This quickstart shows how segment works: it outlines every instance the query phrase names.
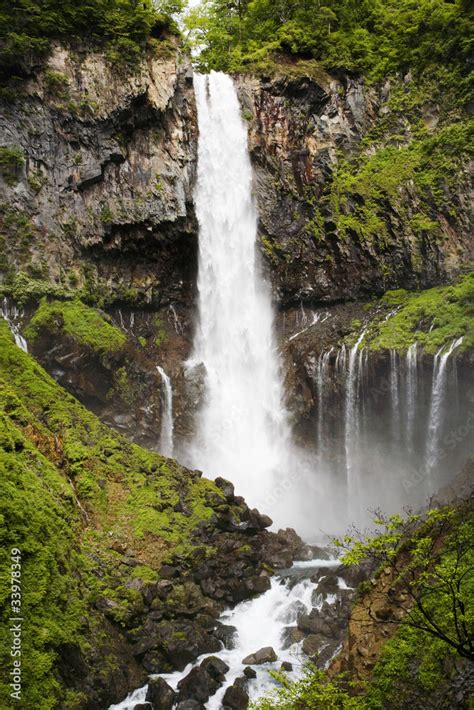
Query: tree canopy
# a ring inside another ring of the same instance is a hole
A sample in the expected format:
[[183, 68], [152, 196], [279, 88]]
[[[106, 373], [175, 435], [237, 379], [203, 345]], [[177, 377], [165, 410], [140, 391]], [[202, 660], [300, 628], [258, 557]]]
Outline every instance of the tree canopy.
[[298, 57], [320, 60], [326, 68], [333, 70], [342, 69], [362, 73], [371, 79], [378, 79], [393, 72], [414, 69], [421, 72], [441, 65], [451, 67], [465, 76], [469, 67], [470, 48], [473, 35], [472, 11], [467, 0], [206, 0], [188, 15], [188, 24], [195, 43], [203, 48], [200, 57], [201, 68], [239, 71], [246, 65], [254, 63], [273, 52], [281, 52]]
[[48, 51], [51, 40], [57, 39], [67, 43], [79, 41], [95, 44], [108, 44], [117, 48], [122, 54], [131, 58], [139, 52], [149, 37], [159, 34], [163, 28], [171, 26], [170, 14], [182, 10], [182, 0], [164, 0], [158, 4], [150, 0], [0, 0], [0, 67], [3, 74], [24, 74]]

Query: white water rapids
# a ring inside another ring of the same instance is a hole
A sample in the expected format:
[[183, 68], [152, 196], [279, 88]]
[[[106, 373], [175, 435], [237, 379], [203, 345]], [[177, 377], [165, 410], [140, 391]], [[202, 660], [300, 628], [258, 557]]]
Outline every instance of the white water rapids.
[[[230, 668], [223, 685], [205, 704], [207, 710], [221, 710], [223, 696], [227, 687], [232, 684], [237, 677], [241, 676], [245, 666], [242, 662], [243, 658], [262, 647], [271, 646], [275, 651], [278, 658], [277, 662], [254, 667], [257, 672], [257, 678], [248, 682], [247, 691], [251, 700], [262, 696], [274, 683], [268, 671], [279, 669], [282, 661], [289, 661], [293, 666], [293, 671], [287, 674], [287, 678], [297, 678], [307, 658], [301, 651], [300, 644], [296, 643], [288, 647], [285, 641], [284, 628], [296, 623], [298, 616], [302, 613], [308, 613], [315, 605], [313, 597], [314, 584], [309, 578], [305, 577], [295, 583], [291, 583], [291, 577], [283, 579], [275, 576], [271, 582], [271, 588], [264, 594], [254, 599], [241, 602], [234, 608], [223, 613], [219, 619], [222, 623], [235, 627], [235, 647], [231, 649], [223, 649], [217, 654]], [[341, 565], [338, 559], [296, 563], [291, 572], [305, 572], [309, 575], [316, 570], [333, 569]], [[148, 686], [144, 686], [130, 694], [123, 702], [110, 706], [109, 710], [134, 710], [135, 705], [145, 701]], [[193, 666], [198, 666], [209, 654], [202, 654], [193, 664], [189, 664], [183, 671], [159, 674], [175, 691], [179, 681], [187, 675]], [[340, 589], [347, 589], [345, 582], [339, 577], [338, 582]], [[336, 599], [330, 596], [326, 599], [330, 603]], [[316, 607], [321, 607], [322, 601]]]

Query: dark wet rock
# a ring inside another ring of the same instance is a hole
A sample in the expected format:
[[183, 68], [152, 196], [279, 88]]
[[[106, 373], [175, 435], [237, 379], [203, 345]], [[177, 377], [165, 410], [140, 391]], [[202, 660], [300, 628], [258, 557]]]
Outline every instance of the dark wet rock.
[[148, 687], [146, 697], [146, 701], [152, 704], [154, 710], [171, 710], [176, 698], [176, 693], [163, 678], [153, 678], [148, 680]]
[[152, 706], [150, 704], [146, 703], [141, 703], [134, 706], [133, 710], [151, 710], [152, 708]]
[[271, 586], [270, 578], [264, 574], [241, 581], [236, 582], [232, 595], [233, 601], [238, 602], [243, 600], [251, 596], [257, 595], [266, 592]]
[[257, 677], [257, 672], [252, 667], [248, 666], [243, 670], [243, 672], [244, 676], [248, 679], [253, 679]]
[[137, 651], [142, 650], [143, 646], [150, 646], [155, 649], [159, 649], [159, 653], [145, 653], [143, 660], [144, 667], [150, 673], [158, 673], [163, 668], [159, 665], [165, 658], [170, 667], [182, 671], [188, 663], [205, 653], [214, 653], [220, 650], [221, 646], [220, 642], [200, 624], [195, 621], [177, 621], [164, 621], [156, 625], [153, 636], [144, 638], [135, 650], [135, 654], [139, 655]]
[[200, 667], [194, 667], [178, 684], [178, 701], [189, 700], [195, 700], [204, 703], [208, 700], [211, 694], [210, 677], [204, 668]]
[[235, 648], [235, 640], [237, 632], [236, 627], [229, 625], [222, 624], [219, 622], [217, 622], [216, 627], [213, 632], [214, 636], [223, 643], [224, 647], [229, 650]]
[[234, 497], [234, 485], [229, 481], [221, 477], [215, 479], [216, 485], [221, 489], [225, 496], [227, 500], [233, 501]]
[[286, 626], [283, 631], [283, 648], [285, 649], [289, 648], [293, 644], [301, 642], [305, 635], [303, 631], [296, 626]]
[[263, 647], [254, 653], [249, 655], [242, 660], [242, 663], [246, 665], [258, 665], [271, 662], [275, 662], [277, 659], [277, 655], [272, 647]]
[[225, 681], [225, 677], [230, 668], [223, 660], [216, 656], [210, 656], [202, 661], [200, 666], [208, 675], [212, 680], [215, 685], [216, 689]]
[[223, 698], [222, 705], [224, 710], [246, 710], [249, 703], [249, 696], [242, 684], [237, 682], [238, 678], [231, 687], [230, 685], [226, 690]]
[[370, 576], [372, 572], [372, 565], [369, 563], [363, 563], [360, 565], [353, 565], [349, 566], [343, 565], [336, 570], [337, 575], [343, 579], [350, 588], [355, 588], [362, 582], [367, 580]]
[[336, 574], [332, 572], [328, 572], [328, 573], [321, 577], [317, 584], [316, 588], [313, 592], [313, 602], [316, 597], [321, 595], [324, 600], [329, 595], [334, 595], [338, 593], [339, 589], [338, 578]]
[[198, 701], [191, 699], [186, 699], [188, 700], [180, 701], [176, 706], [176, 710], [205, 710], [205, 706]]
[[316, 656], [324, 646], [327, 641], [323, 639], [320, 635], [316, 634], [310, 634], [305, 637], [303, 641], [302, 648], [304, 652], [308, 657], [312, 658]]
[[281, 670], [288, 672], [290, 672], [293, 670], [293, 666], [291, 662], [283, 661], [280, 666]]

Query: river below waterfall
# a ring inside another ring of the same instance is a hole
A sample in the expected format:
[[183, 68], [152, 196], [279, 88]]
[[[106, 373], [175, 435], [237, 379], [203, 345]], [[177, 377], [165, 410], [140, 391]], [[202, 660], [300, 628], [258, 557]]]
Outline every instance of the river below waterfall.
[[[321, 610], [323, 604], [331, 605], [350, 589], [343, 578], [336, 575], [337, 587], [332, 594], [318, 595], [318, 583], [327, 579], [328, 572], [334, 573], [340, 566], [340, 561], [335, 558], [295, 562], [291, 569], [281, 572], [272, 579], [271, 588], [265, 593], [253, 599], [240, 602], [235, 608], [224, 611], [219, 620], [223, 625], [235, 627], [232, 648], [224, 648], [216, 655], [229, 666], [224, 685], [205, 703], [207, 710], [221, 710], [225, 689], [241, 676], [246, 665], [241, 662], [246, 657], [264, 647], [272, 647], [277, 656], [277, 661], [253, 666], [258, 677], [246, 681], [246, 689], [251, 700], [255, 700], [271, 688], [275, 683], [269, 672], [280, 669], [282, 662], [290, 662], [293, 669], [287, 672], [287, 678], [295, 679], [300, 676], [307, 659], [301, 648], [302, 641], [292, 643], [291, 630], [296, 629], [297, 620], [303, 615], [309, 615], [312, 610]], [[134, 710], [135, 705], [146, 701], [147, 685], [130, 694], [123, 702], [111, 706], [109, 710]], [[211, 654], [203, 654], [181, 672], [159, 674], [174, 690], [178, 690], [178, 683], [195, 667]], [[336, 643], [333, 652], [339, 647]]]

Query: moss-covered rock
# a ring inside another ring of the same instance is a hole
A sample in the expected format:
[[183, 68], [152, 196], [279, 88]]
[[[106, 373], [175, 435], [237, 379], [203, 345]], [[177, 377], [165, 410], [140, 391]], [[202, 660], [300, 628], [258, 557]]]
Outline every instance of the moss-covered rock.
[[63, 333], [76, 341], [79, 345], [83, 345], [100, 354], [114, 353], [123, 348], [127, 339], [125, 334], [108, 320], [104, 313], [83, 303], [79, 300], [69, 301], [48, 300], [43, 297], [25, 332], [27, 339], [34, 342], [42, 331], [47, 331], [53, 336]]
[[459, 351], [470, 350], [474, 347], [474, 272], [471, 271], [453, 285], [433, 288], [420, 292], [411, 292], [400, 290], [387, 292], [379, 301], [391, 315], [377, 316], [369, 325], [363, 344], [374, 350], [393, 349], [404, 352], [415, 343], [419, 344], [426, 353], [433, 354], [453, 341], [462, 337], [462, 342]]

